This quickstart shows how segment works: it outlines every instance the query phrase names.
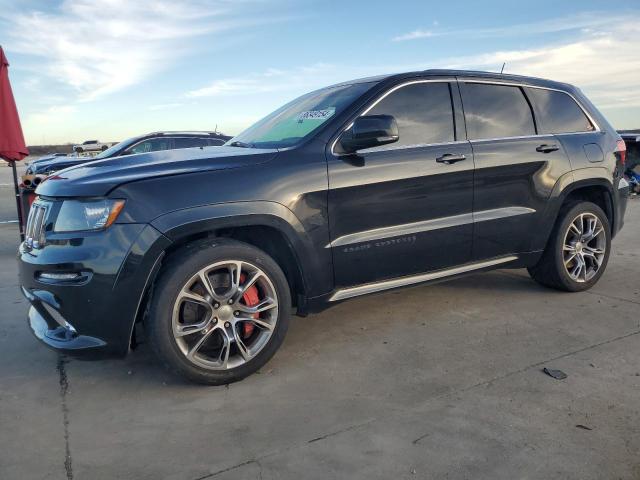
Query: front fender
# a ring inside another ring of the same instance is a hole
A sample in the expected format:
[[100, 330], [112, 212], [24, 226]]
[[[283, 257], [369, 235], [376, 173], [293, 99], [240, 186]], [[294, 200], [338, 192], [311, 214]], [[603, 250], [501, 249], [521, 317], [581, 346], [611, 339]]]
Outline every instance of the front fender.
[[272, 227], [283, 234], [292, 248], [303, 280], [307, 297], [317, 296], [329, 292], [333, 287], [333, 281], [331, 259], [322, 247], [318, 247], [312, 240], [314, 237], [313, 232], [309, 232], [291, 210], [279, 203], [268, 201], [248, 201], [213, 204], [172, 211], [155, 219], [150, 223], [173, 242], [198, 234], [227, 228], [251, 226], [261, 226]]

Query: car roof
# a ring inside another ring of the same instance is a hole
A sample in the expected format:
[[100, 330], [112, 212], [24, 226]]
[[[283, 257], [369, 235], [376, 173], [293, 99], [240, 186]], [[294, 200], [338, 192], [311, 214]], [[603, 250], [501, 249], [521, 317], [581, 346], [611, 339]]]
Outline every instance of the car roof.
[[231, 137], [220, 132], [202, 131], [156, 131], [126, 139], [125, 141], [129, 141], [131, 143], [150, 138], [166, 136], [171, 137], [171, 136], [194, 137], [207, 137], [225, 139]]
[[347, 85], [361, 83], [403, 80], [416, 77], [440, 76], [460, 77], [518, 83], [570, 91], [576, 89], [571, 85], [566, 83], [535, 77], [484, 71], [449, 69], [428, 69], [426, 70], [416, 71], [383, 75], [362, 78], [344, 82], [334, 85], [335, 86]]
[[215, 136], [213, 137], [220, 136], [225, 136], [221, 132], [205, 131], [159, 131], [153, 132], [146, 136], [153, 135], [162, 135], [171, 136], [175, 135], [188, 136]]

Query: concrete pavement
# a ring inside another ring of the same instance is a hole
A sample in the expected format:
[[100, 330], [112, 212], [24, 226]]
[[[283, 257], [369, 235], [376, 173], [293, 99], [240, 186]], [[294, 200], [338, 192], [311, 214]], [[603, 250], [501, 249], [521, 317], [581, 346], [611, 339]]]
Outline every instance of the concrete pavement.
[[[608, 269], [598, 285], [588, 293], [566, 294], [539, 287], [522, 270], [505, 270], [349, 301], [318, 315], [295, 320], [280, 352], [259, 373], [229, 387], [205, 387], [188, 384], [161, 369], [146, 344], [124, 360], [89, 362], [62, 359], [36, 342], [26, 327], [26, 304], [18, 291], [14, 256], [17, 234], [13, 225], [0, 227], [0, 479], [238, 479], [416, 478], [485, 479], [639, 479], [640, 467], [640, 200], [632, 199], [628, 208], [626, 227], [614, 241]], [[555, 380], [540, 371], [545, 365], [568, 373], [567, 380]]]

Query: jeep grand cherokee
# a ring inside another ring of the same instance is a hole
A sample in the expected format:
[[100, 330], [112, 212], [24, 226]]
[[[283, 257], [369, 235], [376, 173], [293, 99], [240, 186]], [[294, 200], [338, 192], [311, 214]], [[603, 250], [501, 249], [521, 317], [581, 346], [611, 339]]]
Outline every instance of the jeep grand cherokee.
[[304, 315], [357, 296], [498, 268], [527, 268], [534, 280], [544, 285], [569, 292], [590, 289], [603, 274], [610, 254], [611, 239], [622, 228], [628, 190], [624, 177], [625, 143], [579, 89], [567, 84], [533, 78], [476, 72], [430, 70], [348, 82], [311, 92], [287, 104], [220, 147], [155, 152], [95, 162], [62, 171], [38, 187], [38, 198], [29, 216], [26, 241], [18, 248], [22, 291], [30, 302], [29, 321], [34, 334], [48, 346], [74, 355], [126, 355], [134, 341], [134, 325], [140, 323], [159, 357], [172, 369], [199, 383], [223, 384], [244, 378], [265, 364], [283, 342], [291, 314]]

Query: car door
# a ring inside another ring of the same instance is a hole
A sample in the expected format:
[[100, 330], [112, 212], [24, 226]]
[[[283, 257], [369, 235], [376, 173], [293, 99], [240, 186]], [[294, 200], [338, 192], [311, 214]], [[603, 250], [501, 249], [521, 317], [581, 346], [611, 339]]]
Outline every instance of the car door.
[[330, 243], [327, 247], [332, 249], [336, 286], [355, 285], [440, 269], [467, 262], [471, 256], [472, 237], [473, 159], [471, 150], [465, 136], [458, 89], [454, 79], [408, 81], [390, 88], [361, 113], [371, 115], [392, 115], [398, 123], [399, 139], [397, 143], [359, 151], [356, 155], [340, 156], [332, 152], [328, 159], [329, 190], [328, 194]]
[[553, 135], [543, 134], [538, 131], [531, 103], [521, 85], [496, 83], [472, 79], [461, 79], [460, 84], [468, 137], [472, 146], [475, 164], [474, 191], [474, 226], [473, 261], [527, 252], [531, 250], [531, 245], [549, 197], [558, 177], [570, 169], [567, 156], [562, 145]]

